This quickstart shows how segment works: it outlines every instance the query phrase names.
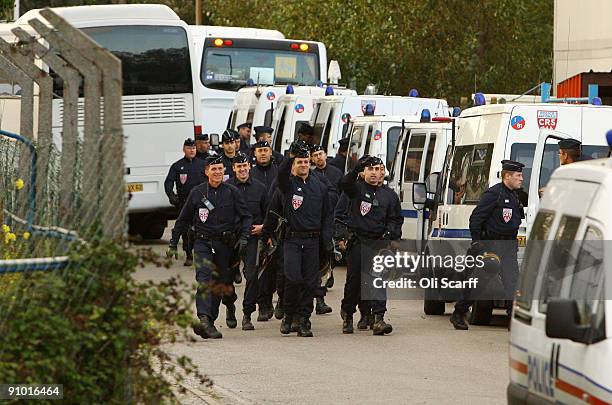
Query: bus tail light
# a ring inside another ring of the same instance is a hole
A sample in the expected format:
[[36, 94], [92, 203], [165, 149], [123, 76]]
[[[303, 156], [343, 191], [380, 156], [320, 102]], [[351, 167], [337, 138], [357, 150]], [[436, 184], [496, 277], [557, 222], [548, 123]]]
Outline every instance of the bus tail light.
[[214, 45], [218, 47], [223, 46], [224, 41], [222, 40], [224, 39], [218, 38], [216, 39], [215, 39], [213, 43], [214, 43]]
[[297, 43], [293, 43], [290, 45], [291, 49], [297, 50], [298, 48], [299, 50], [299, 45]]
[[227, 39], [223, 41], [223, 45], [227, 46], [231, 46], [233, 45], [233, 41], [229, 39]]
[[302, 51], [307, 51], [309, 48], [308, 44], [303, 43], [299, 45], [299, 49]]

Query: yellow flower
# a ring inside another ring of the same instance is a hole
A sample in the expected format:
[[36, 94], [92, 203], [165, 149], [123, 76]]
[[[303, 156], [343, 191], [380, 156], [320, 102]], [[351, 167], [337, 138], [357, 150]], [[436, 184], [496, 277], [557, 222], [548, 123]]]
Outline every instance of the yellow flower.
[[16, 240], [16, 235], [14, 233], [10, 232], [5, 234], [5, 243], [9, 243]]
[[1, 228], [4, 233], [7, 233], [11, 231], [10, 227], [8, 225], [4, 224], [3, 224]]
[[31, 235], [30, 233], [26, 231], [27, 232], [22, 233], [24, 234], [22, 235], [24, 240], [28, 240], [29, 239]]
[[21, 190], [24, 186], [24, 181], [20, 178], [15, 181], [15, 186], [17, 190]]

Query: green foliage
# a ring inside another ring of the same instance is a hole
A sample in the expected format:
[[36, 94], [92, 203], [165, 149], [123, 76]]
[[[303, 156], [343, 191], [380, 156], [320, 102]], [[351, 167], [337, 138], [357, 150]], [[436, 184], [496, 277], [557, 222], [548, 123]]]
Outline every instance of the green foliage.
[[192, 324], [191, 303], [185, 300], [183, 293], [187, 287], [175, 279], [156, 284], [150, 283], [141, 284], [133, 281], [132, 274], [137, 265], [157, 257], [144, 250], [137, 255], [127, 252], [124, 246], [106, 242], [87, 248], [80, 248], [72, 253], [73, 265], [66, 270], [25, 274], [0, 294], [0, 380], [6, 382], [63, 384], [65, 403], [161, 403], [173, 399], [169, 384], [163, 376], [168, 374], [181, 381], [187, 373], [193, 375], [204, 384], [209, 384], [187, 357], [172, 359], [162, 348], [163, 343], [174, 342], [181, 334], [187, 340], [186, 328]]

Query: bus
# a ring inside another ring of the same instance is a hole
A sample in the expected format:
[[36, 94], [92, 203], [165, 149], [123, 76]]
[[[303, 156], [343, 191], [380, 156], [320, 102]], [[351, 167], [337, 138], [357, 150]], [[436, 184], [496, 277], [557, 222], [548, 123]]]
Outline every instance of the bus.
[[[170, 204], [164, 190], [164, 181], [171, 164], [183, 156], [182, 147], [183, 141], [201, 131], [201, 120], [199, 115], [197, 87], [192, 84], [197, 81], [198, 69], [193, 57], [193, 42], [188, 25], [181, 20], [172, 9], [164, 5], [132, 4], [128, 5], [102, 5], [53, 8], [55, 12], [117, 56], [122, 61], [123, 89], [122, 110], [124, 135], [126, 139], [125, 148], [126, 183], [131, 194], [128, 211], [131, 234], [139, 234], [146, 239], [156, 239], [162, 236], [168, 220], [176, 216], [176, 211]], [[53, 103], [53, 133], [61, 134], [62, 84], [58, 77], [50, 72], [54, 80], [54, 94], [58, 96]], [[28, 21], [34, 18], [44, 21], [38, 10], [30, 10], [14, 23], [32, 33]], [[79, 99], [79, 124], [83, 122], [83, 99]]]
[[294, 85], [313, 86], [327, 81], [327, 55], [325, 45], [320, 42], [286, 39], [279, 31], [248, 28], [213, 26], [189, 26], [194, 39], [199, 76], [197, 82], [200, 98], [200, 110], [203, 121], [203, 133], [220, 133], [231, 125], [230, 116], [236, 95], [238, 90], [249, 85], [265, 86], [290, 84]]

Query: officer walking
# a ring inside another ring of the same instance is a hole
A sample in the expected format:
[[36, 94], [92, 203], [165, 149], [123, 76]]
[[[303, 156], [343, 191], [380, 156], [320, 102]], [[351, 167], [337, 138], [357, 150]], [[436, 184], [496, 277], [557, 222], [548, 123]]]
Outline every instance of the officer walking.
[[209, 134], [197, 134], [195, 143], [197, 151], [195, 155], [199, 158], [204, 159], [211, 155]]
[[237, 128], [241, 141], [240, 147], [239, 151], [249, 155], [251, 148], [251, 122], [241, 123]]
[[348, 152], [349, 138], [342, 138], [339, 142], [339, 147], [338, 151], [336, 155], [333, 159], [330, 159], [329, 164], [339, 169], [344, 174], [346, 164], [346, 160]]
[[233, 160], [236, 155], [236, 146], [234, 134], [228, 130], [225, 130], [222, 135], [222, 147], [223, 151], [222, 156], [222, 161], [225, 169], [225, 173], [223, 177], [223, 182], [230, 178], [234, 176], [233, 169]]
[[[255, 132], [255, 136], [256, 142], [263, 141], [261, 140], [268, 142], [269, 146], [273, 144], [272, 134], [274, 129], [268, 126], [258, 126], [254, 128]], [[273, 150], [272, 153], [274, 160], [277, 164], [280, 164], [284, 158], [282, 154]]]
[[284, 216], [287, 220], [287, 230], [283, 246], [285, 282], [284, 305], [284, 315], [280, 329], [282, 334], [291, 333], [291, 325], [294, 318], [297, 322], [298, 336], [311, 337], [312, 333], [309, 319], [313, 309], [314, 293], [319, 284], [319, 261], [320, 245], [328, 255], [333, 251], [331, 211], [329, 207], [328, 189], [318, 176], [310, 175], [310, 164], [309, 149], [292, 144], [289, 155], [279, 167], [278, 188], [283, 194]]
[[222, 334], [214, 327], [214, 322], [217, 318], [222, 295], [233, 295], [232, 275], [229, 270], [230, 261], [236, 242], [239, 247], [239, 256], [244, 257], [252, 227], [252, 218], [243, 195], [235, 186], [223, 182], [224, 169], [222, 156], [208, 157], [205, 171], [208, 181], [197, 186], [191, 191], [176, 222], [168, 252], [169, 256], [175, 254], [178, 240], [177, 235], [183, 232], [192, 224], [195, 229], [195, 242], [194, 247], [196, 263], [196, 280], [199, 284], [196, 294], [197, 315], [201, 322], [194, 327], [194, 332], [203, 338], [222, 338]]
[[[204, 160], [200, 159], [196, 157], [196, 143], [190, 138], [184, 141], [183, 149], [184, 157], [172, 164], [164, 183], [165, 192], [171, 204], [180, 211], [185, 203], [187, 197], [192, 189], [204, 181]], [[179, 236], [183, 238], [183, 249], [186, 255], [185, 266], [191, 266], [193, 263], [193, 233], [190, 229], [186, 229], [183, 233], [176, 236], [177, 240]], [[173, 191], [176, 187], [176, 193]]]
[[265, 184], [267, 190], [270, 191], [272, 186], [276, 179], [278, 174], [278, 164], [273, 160], [272, 149], [268, 141], [262, 140], [256, 143], [253, 147], [255, 160], [255, 164], [250, 174], [256, 179]]
[[[518, 246], [517, 235], [519, 227], [524, 216], [523, 208], [516, 193], [523, 185], [523, 171], [524, 164], [509, 160], [502, 160], [501, 182], [491, 187], [484, 192], [470, 217], [470, 230], [472, 241], [469, 253], [476, 255], [488, 252], [497, 255], [500, 259], [502, 281], [504, 288], [504, 292], [506, 303], [506, 310], [509, 316], [512, 308], [512, 302], [518, 277], [518, 263], [517, 256]], [[461, 299], [456, 302], [454, 311], [450, 319], [455, 329], [467, 330], [468, 326], [465, 321], [465, 315], [473, 302], [467, 299]]]
[[[347, 269], [347, 275], [341, 307], [342, 307], [343, 333], [353, 333], [353, 315], [361, 299], [362, 277], [362, 271], [370, 269], [374, 252], [368, 244], [375, 240], [397, 240], [401, 238], [401, 229], [403, 222], [399, 198], [396, 193], [382, 183], [385, 173], [384, 163], [379, 157], [366, 156], [358, 161], [355, 169], [343, 177], [341, 184], [342, 189], [350, 200], [349, 211], [349, 226], [353, 236], [348, 248]], [[392, 332], [392, 326], [384, 321], [384, 315], [386, 311], [386, 292], [382, 290], [377, 292], [375, 299], [369, 302], [374, 316], [373, 335], [384, 335]], [[356, 181], [360, 175], [364, 181]]]
[[[243, 309], [242, 330], [255, 330], [251, 320], [251, 314], [255, 311], [258, 292], [258, 288], [256, 262], [258, 242], [260, 237], [267, 208], [267, 198], [268, 192], [263, 183], [251, 177], [250, 172], [251, 168], [250, 159], [246, 154], [239, 152], [236, 156], [233, 162], [233, 168], [235, 175], [232, 179], [228, 180], [228, 184], [234, 185], [246, 200], [248, 208], [252, 216], [252, 227], [247, 241], [246, 256], [244, 259], [244, 272], [246, 280], [243, 303]], [[230, 328], [236, 326], [235, 311], [235, 294], [233, 295], [234, 301], [226, 304], [228, 308], [227, 323]]]

